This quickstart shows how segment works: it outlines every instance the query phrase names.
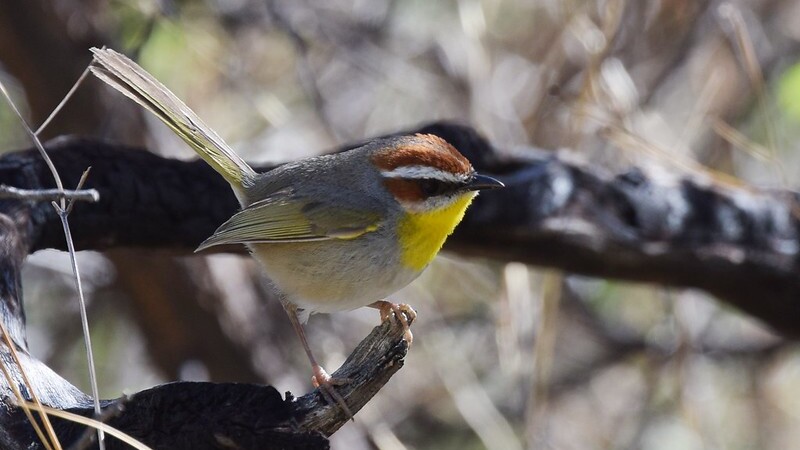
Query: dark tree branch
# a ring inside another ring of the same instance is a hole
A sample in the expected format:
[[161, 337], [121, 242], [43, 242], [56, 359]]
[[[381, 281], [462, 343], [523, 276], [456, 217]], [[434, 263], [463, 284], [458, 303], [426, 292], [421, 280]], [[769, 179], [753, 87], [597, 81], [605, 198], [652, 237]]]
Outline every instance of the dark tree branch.
[[[614, 177], [554, 154], [532, 150], [523, 158], [503, 157], [471, 128], [438, 122], [416, 131], [439, 134], [460, 149], [479, 170], [499, 176], [509, 187], [481, 195], [448, 245], [450, 250], [507, 260], [516, 260], [590, 275], [702, 288], [790, 336], [798, 335], [799, 305], [797, 194], [728, 186], [687, 174], [670, 182], [654, 178], [636, 169]], [[100, 191], [100, 202], [78, 204], [70, 217], [79, 249], [132, 247], [188, 253], [236, 210], [237, 204], [227, 185], [205, 163], [170, 160], [128, 147], [79, 138], [65, 138], [48, 144], [49, 151], [66, 185], [74, 185], [87, 165], [94, 168], [86, 187]], [[333, 432], [346, 421], [340, 411], [325, 404], [315, 392], [294, 401], [282, 399], [270, 386], [178, 383], [146, 390], [125, 401], [125, 411], [110, 422], [157, 448], [197, 448], [234, 443], [242, 448], [289, 445], [286, 437], [302, 449]], [[5, 323], [19, 348], [25, 350], [24, 317], [19, 292], [19, 268], [26, 254], [42, 248], [65, 248], [58, 219], [50, 205], [3, 199], [0, 203], [0, 262], [7, 281], [0, 292]], [[402, 364], [406, 349], [397, 328], [386, 325], [376, 328], [336, 374], [356, 380], [341, 391], [356, 412]], [[0, 157], [0, 183], [25, 189], [51, 188], [52, 180], [37, 152], [29, 150]], [[26, 354], [29, 374], [47, 388], [44, 403], [89, 414], [90, 399]], [[2, 422], [11, 424], [13, 442], [32, 442], [31, 432], [19, 410], [11, 409]], [[63, 423], [59, 428], [67, 440], [81, 436], [82, 428]]]
[[[155, 387], [127, 397], [103, 402], [103, 410], [121, 408], [121, 412], [112, 415], [108, 424], [157, 449], [196, 449], [219, 448], [260, 449], [314, 449], [327, 448], [327, 438], [349, 420], [338, 406], [328, 404], [317, 390], [298, 398], [287, 395], [285, 400], [274, 387], [252, 384], [176, 382]], [[404, 340], [402, 328], [387, 322], [375, 328], [359, 345], [334, 375], [340, 378], [349, 378], [351, 383], [336, 388], [354, 412], [360, 410], [403, 365], [408, 346]], [[36, 380], [38, 391], [46, 385], [51, 396], [42, 398], [43, 403], [86, 416], [92, 416], [93, 410], [90, 398], [77, 390], [37, 361], [25, 359], [24, 363], [29, 377]], [[8, 435], [0, 435], [0, 448], [8, 448], [6, 442], [26, 445], [37, 440], [22, 410], [15, 409], [10, 412], [0, 413], [0, 423]], [[85, 427], [59, 419], [55, 424], [60, 440], [65, 447], [81, 438]], [[107, 449], [130, 448], [110, 437], [107, 444]], [[9, 388], [0, 383], [6, 393]]]
[[[531, 150], [524, 158], [504, 158], [471, 128], [439, 123], [416, 130], [441, 135], [465, 154], [478, 170], [497, 175], [509, 186], [505, 189], [481, 194], [446, 248], [467, 254], [519, 261], [595, 276], [700, 288], [752, 315], [788, 336], [800, 335], [800, 302], [800, 277], [798, 271], [798, 197], [795, 192], [722, 185], [708, 177], [686, 174], [669, 181], [656, 179], [636, 168], [615, 177], [551, 153]], [[238, 208], [228, 186], [202, 162], [181, 162], [107, 143], [73, 138], [50, 143], [51, 154], [67, 185], [75, 182], [86, 165], [92, 165], [94, 173], [87, 186], [101, 192], [101, 202], [78, 205], [72, 217], [78, 249], [103, 249], [118, 247], [165, 248], [188, 253]], [[0, 161], [0, 183], [31, 189], [50, 186], [43, 164], [33, 151], [8, 155]], [[37, 232], [30, 249], [65, 247], [58, 226], [48, 205], [37, 205], [32, 215]]]

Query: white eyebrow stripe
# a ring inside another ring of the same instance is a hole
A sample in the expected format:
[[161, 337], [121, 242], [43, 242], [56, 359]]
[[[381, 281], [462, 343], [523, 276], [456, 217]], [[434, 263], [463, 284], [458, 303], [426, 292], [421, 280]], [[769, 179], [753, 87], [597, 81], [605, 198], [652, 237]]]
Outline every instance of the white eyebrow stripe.
[[404, 166], [398, 167], [390, 171], [381, 171], [382, 177], [393, 178], [422, 179], [435, 179], [452, 183], [463, 183], [469, 180], [469, 175], [463, 174], [456, 174], [428, 166], [415, 165], [413, 166]]

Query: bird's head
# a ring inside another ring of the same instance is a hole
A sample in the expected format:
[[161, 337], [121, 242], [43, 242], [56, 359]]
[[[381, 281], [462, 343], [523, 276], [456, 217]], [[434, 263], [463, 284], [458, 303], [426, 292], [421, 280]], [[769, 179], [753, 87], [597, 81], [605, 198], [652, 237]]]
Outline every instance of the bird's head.
[[[377, 166], [383, 179], [383, 184], [389, 192], [406, 211], [413, 214], [422, 214], [448, 209], [460, 200], [471, 199], [479, 190], [503, 187], [501, 182], [493, 178], [476, 173], [469, 161], [447, 142], [438, 136], [427, 134], [398, 137], [395, 145], [391, 145], [374, 153], [371, 161]], [[468, 200], [463, 209], [469, 204]]]

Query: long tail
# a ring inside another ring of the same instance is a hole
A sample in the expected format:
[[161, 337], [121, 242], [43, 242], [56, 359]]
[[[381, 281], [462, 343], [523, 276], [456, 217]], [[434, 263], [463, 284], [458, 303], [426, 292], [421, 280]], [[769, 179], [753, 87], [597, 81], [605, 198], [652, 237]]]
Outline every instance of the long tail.
[[188, 144], [210, 165], [228, 181], [241, 201], [245, 186], [252, 181], [256, 174], [252, 168], [242, 159], [209, 127], [188, 107], [161, 83], [137, 64], [125, 56], [107, 48], [92, 48], [95, 63], [89, 68], [95, 75], [153, 113]]

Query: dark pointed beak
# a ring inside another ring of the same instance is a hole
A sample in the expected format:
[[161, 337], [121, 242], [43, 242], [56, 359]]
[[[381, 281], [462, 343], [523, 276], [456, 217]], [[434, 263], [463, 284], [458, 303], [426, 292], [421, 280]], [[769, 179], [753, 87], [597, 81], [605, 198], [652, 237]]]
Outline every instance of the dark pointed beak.
[[487, 189], [491, 189], [500, 188], [505, 186], [503, 183], [496, 179], [485, 175], [475, 174], [472, 178], [470, 182], [466, 185], [466, 189], [471, 191]]

